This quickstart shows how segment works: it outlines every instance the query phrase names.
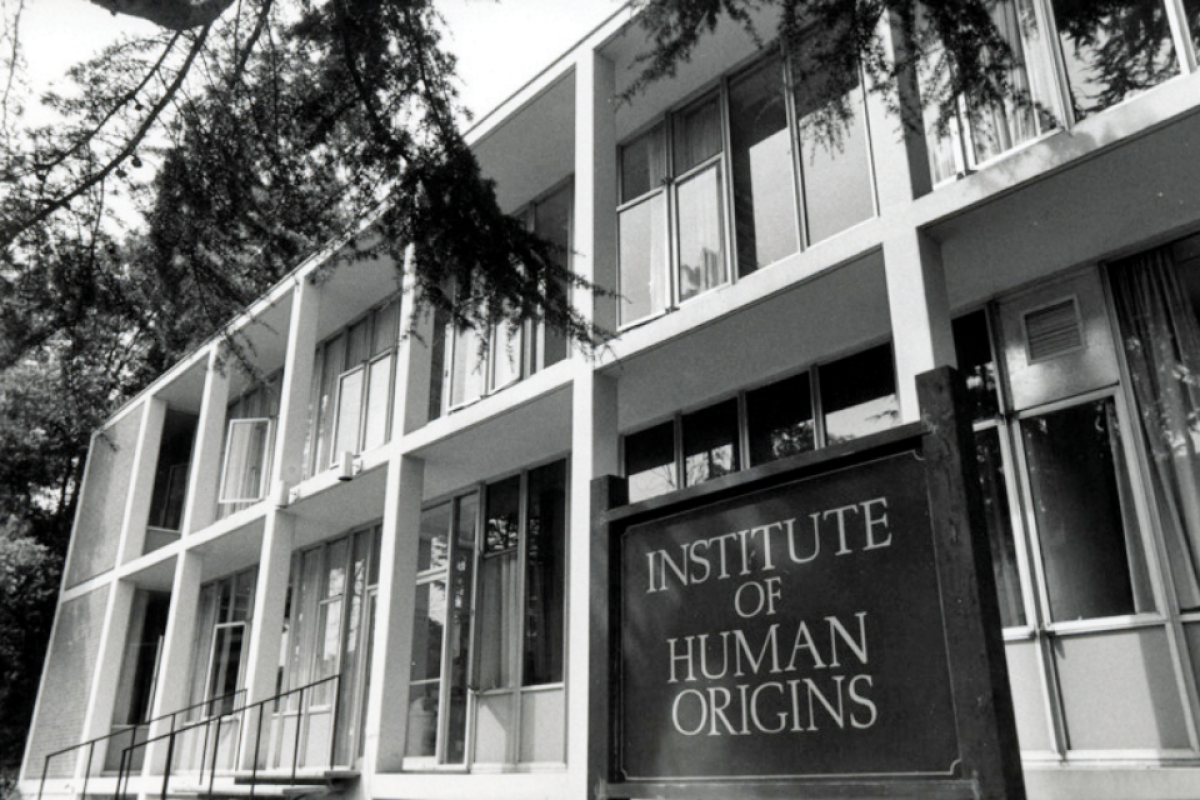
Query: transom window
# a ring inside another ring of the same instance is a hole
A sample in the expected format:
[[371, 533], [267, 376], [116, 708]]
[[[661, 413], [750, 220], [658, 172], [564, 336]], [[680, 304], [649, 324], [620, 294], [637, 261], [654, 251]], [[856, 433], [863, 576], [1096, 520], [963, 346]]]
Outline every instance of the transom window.
[[623, 443], [629, 502], [635, 502], [686, 486], [696, 485], [735, 471], [880, 431], [898, 424], [899, 414], [891, 347], [886, 343], [743, 393], [738, 396], [625, 436]]

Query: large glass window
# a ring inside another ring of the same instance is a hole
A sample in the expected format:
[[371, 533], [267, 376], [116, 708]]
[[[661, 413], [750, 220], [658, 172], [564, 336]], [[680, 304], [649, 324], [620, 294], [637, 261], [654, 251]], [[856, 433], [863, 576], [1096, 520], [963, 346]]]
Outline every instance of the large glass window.
[[246, 654], [245, 646], [249, 638], [249, 624], [252, 617], [257, 569], [253, 568], [201, 586], [192, 673], [191, 701], [193, 705], [192, 718], [226, 715], [243, 704], [235, 694], [243, 686]]
[[737, 400], [733, 399], [684, 416], [682, 420], [684, 472], [686, 485], [696, 485], [732, 473], [740, 468], [738, 409]]
[[[432, 350], [432, 372], [429, 407], [431, 419], [474, 402], [487, 395], [528, 377], [567, 358], [568, 339], [544, 319], [529, 320], [518, 325], [503, 319], [485, 332], [466, 327], [456, 329], [445, 312], [435, 314]], [[532, 203], [517, 216], [551, 245], [550, 259], [558, 268], [569, 269], [571, 262], [573, 184], [568, 182]], [[548, 296], [569, 300], [570, 288], [566, 275], [551, 274], [546, 277], [545, 290]]]
[[[797, 62], [794, 66], [798, 149], [802, 192], [808, 243], [816, 243], [874, 216], [874, 194], [864, 89], [857, 74], [847, 77], [818, 71]], [[839, 109], [835, 115], [829, 111], [831, 102]]]
[[729, 91], [733, 203], [739, 275], [744, 276], [795, 252], [799, 246], [796, 212], [795, 182], [792, 167], [792, 150], [783, 84], [782, 65], [778, 58], [773, 58], [731, 83]]
[[678, 489], [679, 483], [676, 466], [675, 439], [675, 424], [673, 420], [624, 437], [624, 452], [628, 497], [631, 503]]
[[486, 485], [481, 519], [480, 494], [472, 493], [425, 509], [421, 523], [406, 755], [414, 760], [409, 764], [464, 764], [470, 743], [467, 734], [473, 729], [475, 761], [522, 762], [532, 743], [540, 739], [521, 716], [532, 695], [561, 698], [564, 664], [566, 529], [566, 461], [560, 461]]
[[307, 447], [310, 475], [340, 463], [345, 453], [355, 454], [378, 447], [389, 440], [393, 394], [395, 351], [399, 337], [401, 300], [395, 299], [377, 308], [317, 346]]
[[812, 450], [816, 444], [811, 382], [809, 374], [805, 372], [747, 393], [747, 416], [749, 431], [750, 458], [754, 465]]

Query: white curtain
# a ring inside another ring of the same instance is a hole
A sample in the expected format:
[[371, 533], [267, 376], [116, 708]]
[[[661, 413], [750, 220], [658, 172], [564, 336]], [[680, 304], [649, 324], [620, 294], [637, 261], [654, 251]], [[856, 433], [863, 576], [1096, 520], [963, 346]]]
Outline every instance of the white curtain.
[[1110, 274], [1142, 430], [1151, 456], [1156, 501], [1162, 520], [1173, 575], [1182, 608], [1200, 608], [1200, 326], [1193, 308], [1178, 279], [1175, 264], [1168, 247], [1144, 253], [1112, 267]]

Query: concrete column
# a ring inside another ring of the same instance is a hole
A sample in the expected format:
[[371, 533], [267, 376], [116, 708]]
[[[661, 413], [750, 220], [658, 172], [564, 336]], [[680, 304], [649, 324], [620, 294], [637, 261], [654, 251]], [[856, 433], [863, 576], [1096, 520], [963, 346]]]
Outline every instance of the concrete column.
[[605, 770], [608, 741], [591, 741], [589, 719], [597, 711], [607, 714], [609, 709], [596, 709], [593, 695], [598, 689], [592, 666], [608, 656], [594, 651], [591, 634], [592, 583], [591, 528], [596, 509], [592, 508], [591, 480], [595, 477], [620, 474], [618, 438], [618, 389], [616, 381], [593, 371], [590, 364], [581, 361], [573, 386], [571, 479], [567, 605], [568, 622], [567, 711], [569, 736], [567, 758], [571, 797], [590, 797], [595, 782]]
[[[275, 695], [281, 637], [295, 528], [295, 518], [287, 512], [273, 508], [267, 515], [264, 528], [246, 660], [246, 704], [252, 704]], [[256, 714], [244, 715], [239, 763], [245, 769], [250, 769], [255, 743], [255, 732], [258, 721]], [[264, 738], [269, 734], [268, 721], [263, 720]]]
[[[96, 667], [93, 673], [81, 742], [111, 733], [112, 723], [135, 590], [134, 584], [116, 579], [110, 583], [108, 589], [109, 594], [96, 657]], [[92, 760], [92, 775], [98, 774], [105, 760], [105, 742], [97, 745]], [[84, 778], [87, 768], [87, 752], [82, 752], [76, 762], [76, 774], [79, 781]]]
[[217, 501], [223, 454], [222, 450], [229, 393], [229, 365], [221, 363], [221, 347], [213, 346], [209, 353], [195, 441], [188, 478], [187, 500], [181, 525], [182, 537], [203, 529], [216, 520]]
[[142, 555], [144, 547], [155, 476], [167, 406], [166, 401], [150, 396], [143, 405], [139, 433], [130, 472], [128, 491], [118, 549], [118, 564], [123, 564]]
[[320, 289], [307, 279], [297, 279], [293, 293], [284, 371], [281, 389], [281, 400], [270, 486], [274, 487], [277, 481], [284, 481], [289, 487], [299, 483], [304, 473], [303, 453], [308, 424], [308, 405], [310, 397], [317, 339], [317, 326], [320, 298]]
[[894, 348], [897, 386], [902, 423], [920, 419], [915, 378], [920, 373], [942, 366], [955, 366], [956, 362], [946, 285], [939, 245], [920, 230], [904, 230], [884, 241], [885, 272]]
[[[602, 288], [615, 290], [617, 286], [617, 150], [615, 120], [615, 67], [611, 61], [589, 50], [580, 54], [575, 67], [575, 153], [573, 270]], [[588, 302], [577, 293], [573, 300], [580, 311], [602, 329], [616, 331], [618, 298], [597, 296]]]
[[[901, 77], [894, 92], [887, 97], [870, 90], [866, 96], [880, 216], [888, 216], [891, 208], [905, 209], [915, 199], [931, 191], [932, 186], [920, 93], [916, 74], [909, 73]], [[882, 39], [890, 58], [908, 58], [909, 34], [892, 15], [886, 14], [880, 23]], [[899, 114], [887, 108], [890, 103], [899, 109]]]
[[371, 667], [370, 690], [365, 723], [365, 757], [367, 774], [397, 772], [401, 770], [405, 749], [410, 671], [412, 630], [421, 507], [424, 488], [424, 461], [413, 457], [398, 454], [389, 464], [387, 470], [382, 542], [376, 611], [374, 653]]
[[[155, 719], [182, 709], [189, 705], [190, 672], [194, 656], [193, 650], [195, 639], [203, 561], [203, 556], [198, 552], [183, 550], [176, 562], [169, 609], [158, 669], [158, 677], [151, 716]], [[149, 745], [144, 763], [147, 774], [161, 774], [166, 758], [166, 742]], [[153, 739], [171, 732], [171, 719], [166, 719], [151, 725], [148, 738]], [[174, 721], [177, 728], [188, 721], [184, 716]]]

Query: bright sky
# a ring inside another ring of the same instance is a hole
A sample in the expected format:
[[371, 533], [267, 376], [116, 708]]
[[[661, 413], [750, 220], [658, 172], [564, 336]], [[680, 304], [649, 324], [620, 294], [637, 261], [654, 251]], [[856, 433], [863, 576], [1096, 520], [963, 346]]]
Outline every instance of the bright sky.
[[[457, 56], [462, 100], [479, 117], [491, 110], [623, 5], [625, 0], [436, 0], [452, 34], [447, 46]], [[34, 96], [46, 90], [73, 63], [80, 61], [125, 33], [135, 33], [152, 29], [149, 24], [128, 16], [114, 16], [85, 0], [29, 0], [22, 21], [22, 33]]]

